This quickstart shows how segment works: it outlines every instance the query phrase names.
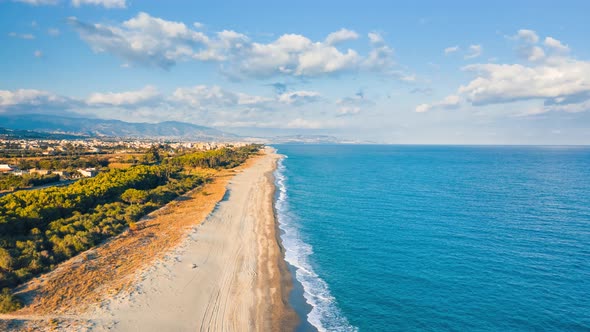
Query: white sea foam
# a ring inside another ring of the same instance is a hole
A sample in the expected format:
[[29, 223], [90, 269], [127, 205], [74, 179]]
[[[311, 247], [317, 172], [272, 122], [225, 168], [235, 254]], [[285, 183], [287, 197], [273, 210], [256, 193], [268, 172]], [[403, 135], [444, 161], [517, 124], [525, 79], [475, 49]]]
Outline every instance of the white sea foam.
[[286, 184], [285, 167], [281, 158], [275, 173], [276, 185], [278, 192], [276, 204], [277, 217], [279, 222], [279, 226], [283, 233], [281, 237], [282, 242], [285, 249], [285, 258], [288, 263], [295, 267], [296, 271], [296, 279], [303, 285], [305, 301], [313, 307], [307, 318], [310, 324], [314, 326], [320, 331], [358, 331], [358, 329], [350, 324], [337, 305], [329, 290], [327, 283], [315, 273], [309, 261], [310, 256], [313, 252], [312, 246], [306, 243], [301, 239], [298, 228], [296, 215], [290, 211], [288, 204], [288, 197]]

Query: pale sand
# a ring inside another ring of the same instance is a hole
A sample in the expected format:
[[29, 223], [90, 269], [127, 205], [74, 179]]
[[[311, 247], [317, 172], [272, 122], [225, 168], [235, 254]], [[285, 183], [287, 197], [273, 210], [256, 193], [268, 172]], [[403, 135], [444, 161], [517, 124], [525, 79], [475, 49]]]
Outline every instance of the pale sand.
[[258, 158], [252, 166], [243, 170], [230, 181], [226, 195], [213, 212], [204, 222], [187, 235], [187, 239], [174, 251], [160, 261], [143, 272], [131, 293], [122, 293], [82, 316], [92, 317], [93, 330], [127, 331], [268, 331], [291, 330], [296, 322], [295, 312], [287, 306], [288, 278], [278, 239], [273, 207], [274, 184], [271, 176], [279, 157], [268, 147], [265, 156]]

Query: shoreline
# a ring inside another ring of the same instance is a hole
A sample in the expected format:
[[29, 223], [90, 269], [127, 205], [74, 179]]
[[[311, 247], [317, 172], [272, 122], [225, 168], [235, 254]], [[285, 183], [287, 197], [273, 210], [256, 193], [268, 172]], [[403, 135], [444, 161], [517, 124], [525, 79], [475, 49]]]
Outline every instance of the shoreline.
[[287, 261], [285, 256], [286, 252], [286, 248], [283, 244], [282, 236], [285, 232], [280, 227], [279, 213], [276, 206], [279, 197], [275, 173], [276, 174], [278, 170], [278, 165], [286, 156], [279, 154], [280, 157], [276, 160], [273, 172], [270, 175], [272, 179], [273, 189], [273, 212], [275, 223], [275, 230], [276, 240], [280, 250], [279, 268], [282, 276], [281, 282], [283, 291], [283, 301], [294, 311], [297, 318], [296, 323], [292, 325], [291, 331], [299, 332], [316, 331], [318, 329], [307, 320], [307, 315], [311, 312], [312, 306], [305, 301], [303, 285], [296, 279], [296, 267], [292, 265]]
[[[7, 322], [16, 323], [16, 329], [59, 330], [123, 331], [196, 330], [294, 330], [305, 317], [298, 317], [289, 301], [294, 279], [285, 260], [278, 221], [275, 212], [275, 191], [274, 175], [279, 157], [274, 149], [269, 148], [236, 169], [221, 176], [210, 186], [199, 189], [147, 217], [145, 228], [135, 234], [115, 237], [107, 243], [91, 250], [92, 255], [84, 253], [65, 263], [54, 271], [30, 282], [26, 291], [34, 296], [30, 305], [11, 315], [0, 315], [0, 326]], [[144, 243], [158, 242], [160, 252], [143, 253]], [[82, 294], [76, 292], [81, 283], [74, 276], [89, 278], [84, 285], [93, 287]], [[101, 271], [113, 270], [119, 274], [115, 278], [102, 275]], [[66, 275], [74, 275], [60, 287], [54, 287]], [[48, 285], [53, 286], [55, 294], [47, 295]], [[125, 262], [132, 257], [135, 265]], [[170, 234], [176, 240], [168, 241]], [[194, 211], [194, 204], [201, 206]], [[50, 302], [54, 307], [44, 305]]]

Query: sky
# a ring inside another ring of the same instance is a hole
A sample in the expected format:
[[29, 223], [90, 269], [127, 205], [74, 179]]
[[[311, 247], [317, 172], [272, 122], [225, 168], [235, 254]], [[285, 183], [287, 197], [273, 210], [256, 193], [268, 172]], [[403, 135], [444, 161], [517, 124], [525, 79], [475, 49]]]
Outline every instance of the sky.
[[588, 1], [306, 1], [219, 1], [45, 0], [0, 0], [0, 113], [58, 114], [139, 122], [180, 121], [215, 127], [233, 133], [256, 136], [295, 135], [333, 135], [343, 139], [379, 143], [413, 144], [590, 144], [590, 26]]

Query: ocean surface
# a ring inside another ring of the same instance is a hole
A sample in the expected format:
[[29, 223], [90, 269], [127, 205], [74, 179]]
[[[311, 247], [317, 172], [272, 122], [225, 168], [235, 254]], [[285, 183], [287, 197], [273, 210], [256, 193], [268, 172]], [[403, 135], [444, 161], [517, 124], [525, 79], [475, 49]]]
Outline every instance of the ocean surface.
[[332, 145], [277, 145], [278, 152], [286, 155], [276, 172], [277, 194], [276, 208], [288, 261], [293, 267], [309, 307], [306, 320], [321, 331], [590, 331], [590, 147], [515, 147]]

